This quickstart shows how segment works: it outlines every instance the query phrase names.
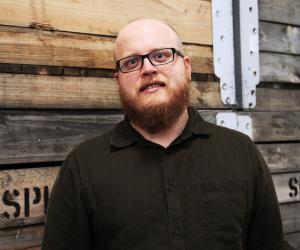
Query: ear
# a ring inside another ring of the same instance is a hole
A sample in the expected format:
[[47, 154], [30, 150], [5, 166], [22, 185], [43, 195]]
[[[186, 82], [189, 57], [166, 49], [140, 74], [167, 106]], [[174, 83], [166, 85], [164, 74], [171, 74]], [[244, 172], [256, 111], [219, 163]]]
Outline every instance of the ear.
[[192, 70], [191, 66], [190, 59], [188, 56], [184, 56], [184, 63], [188, 77], [189, 77], [189, 80], [191, 80], [191, 74]]

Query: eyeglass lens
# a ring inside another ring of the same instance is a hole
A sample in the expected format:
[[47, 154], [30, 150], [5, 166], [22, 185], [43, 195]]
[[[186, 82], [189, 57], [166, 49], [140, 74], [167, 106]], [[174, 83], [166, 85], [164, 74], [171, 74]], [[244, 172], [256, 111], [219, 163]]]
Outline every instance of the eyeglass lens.
[[133, 56], [125, 58], [120, 60], [119, 64], [122, 72], [128, 72], [140, 69], [142, 67], [143, 61], [144, 58], [147, 57], [153, 65], [159, 65], [169, 63], [174, 60], [174, 53], [172, 49], [160, 49], [152, 52], [147, 55], [142, 56], [138, 55]]

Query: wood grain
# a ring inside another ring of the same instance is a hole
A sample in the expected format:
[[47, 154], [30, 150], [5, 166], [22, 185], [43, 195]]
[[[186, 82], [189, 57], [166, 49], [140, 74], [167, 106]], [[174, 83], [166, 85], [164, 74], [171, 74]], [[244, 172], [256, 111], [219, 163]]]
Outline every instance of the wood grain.
[[[90, 109], [97, 108], [113, 109], [120, 108], [120, 102], [116, 84], [113, 78], [83, 77], [74, 77], [52, 76], [34, 75], [12, 74], [0, 74], [0, 87], [2, 90], [2, 95], [0, 95], [0, 105], [4, 108], [55, 108], [82, 109], [86, 108]], [[194, 107], [208, 108], [212, 107], [217, 108], [225, 108], [220, 99], [220, 91], [219, 84], [214, 82], [192, 82], [191, 87], [191, 95], [190, 102]]]
[[264, 20], [288, 24], [300, 25], [300, 2], [297, 0], [260, 0], [259, 2], [258, 0], [259, 8], [259, 18], [260, 20]]
[[278, 111], [276, 112], [283, 111], [300, 111], [300, 88], [260, 88], [260, 87], [256, 89], [256, 105], [255, 110], [258, 111]]
[[[122, 115], [114, 114], [108, 114], [103, 111], [38, 111], [14, 111], [0, 111], [0, 134], [2, 143], [0, 145], [0, 164], [51, 161], [59, 161], [63, 159], [69, 151], [81, 142], [85, 140], [103, 133], [113, 127], [116, 123], [122, 119]], [[300, 141], [300, 112], [256, 112], [254, 113], [243, 113], [251, 116], [253, 125], [253, 136], [255, 141], [263, 142]], [[215, 117], [218, 111], [211, 111], [201, 112], [204, 118], [213, 123], [215, 122]]]
[[260, 33], [260, 41], [259, 46], [260, 50], [271, 52], [277, 52], [300, 55], [300, 28], [296, 26], [279, 24], [260, 21], [259, 25]]
[[12, 170], [0, 170], [0, 187], [1, 185], [0, 193], [1, 197], [0, 204], [0, 228], [12, 227], [40, 222], [43, 222], [41, 217], [46, 214], [49, 199], [53, 184], [59, 169], [56, 167], [47, 168], [22, 169]]
[[298, 141], [300, 140], [300, 112], [262, 112], [242, 113], [240, 114], [247, 114], [251, 116], [252, 120], [253, 137], [256, 142], [263, 142]]
[[289, 171], [300, 171], [300, 143], [278, 143], [274, 144], [258, 144], [258, 147], [264, 157], [265, 160], [272, 173], [278, 173]]
[[272, 177], [276, 191], [279, 203], [293, 202], [300, 201], [300, 172], [295, 172], [291, 173], [273, 174]]
[[70, 112], [40, 111], [42, 112], [31, 111], [27, 112], [11, 111], [0, 111], [0, 137], [2, 142], [0, 145], [0, 163], [19, 163], [62, 160], [68, 152], [81, 142], [85, 140], [103, 133], [111, 128], [115, 124], [122, 119], [122, 115], [108, 115], [104, 112], [82, 112], [78, 111]]
[[285, 82], [299, 84], [300, 82], [300, 56], [290, 55], [272, 53], [260, 52], [260, 67], [261, 81], [270, 82]]
[[[0, 26], [0, 62], [5, 63], [30, 64], [42, 65], [63, 66], [73, 67], [94, 68], [114, 69], [115, 65], [113, 58], [113, 51], [115, 38], [102, 36], [61, 32], [46, 31], [12, 27]], [[192, 44], [184, 44], [184, 53], [190, 56], [191, 62], [193, 66], [193, 72], [204, 73], [213, 73], [212, 47]]]
[[4, 229], [0, 229], [0, 250], [11, 250], [24, 249], [29, 248], [29, 249], [37, 247], [41, 245], [44, 229], [44, 225], [42, 224], [37, 224], [39, 225], [34, 225], [12, 228]]
[[148, 17], [161, 19], [166, 21], [174, 27], [182, 37], [184, 42], [212, 45], [211, 13], [211, 1], [191, 0], [187, 1], [175, 0], [165, 0], [161, 1], [149, 0], [132, 0], [129, 5], [127, 0], [113, 0], [109, 1], [101, 0], [95, 1], [91, 0], [77, 1], [41, 1], [19, 0], [14, 1], [6, 0], [1, 0], [0, 5], [0, 24], [24, 27], [30, 27], [51, 30], [70, 31], [72, 32], [116, 36], [120, 29], [131, 20], [138, 18], [143, 18]]
[[296, 232], [285, 235], [285, 237], [290, 244], [297, 250], [300, 250], [300, 232], [298, 232], [300, 231]]
[[298, 202], [294, 203], [280, 204], [280, 209], [282, 220], [284, 232], [287, 233], [297, 232], [300, 231], [300, 203]]
[[[110, 78], [88, 77], [53, 76], [41, 75], [19, 74], [0, 74], [0, 88], [3, 92], [0, 96], [0, 106], [4, 108], [17, 108], [22, 109], [27, 108], [50, 109], [48, 108], [65, 109], [119, 109], [120, 106], [116, 83]], [[263, 88], [257, 88], [257, 105], [256, 110], [261, 111], [300, 111], [300, 89], [285, 89]], [[193, 81], [191, 85], [190, 100], [191, 105], [198, 108], [205, 109], [209, 108], [220, 109], [226, 109], [230, 108], [222, 103], [220, 99], [220, 88], [219, 83], [215, 82]]]

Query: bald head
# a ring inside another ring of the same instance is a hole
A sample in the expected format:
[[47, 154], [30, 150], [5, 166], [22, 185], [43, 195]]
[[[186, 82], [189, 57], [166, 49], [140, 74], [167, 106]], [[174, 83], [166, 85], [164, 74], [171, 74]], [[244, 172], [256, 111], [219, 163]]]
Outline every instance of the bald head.
[[148, 53], [155, 49], [164, 48], [169, 48], [173, 47], [181, 51], [182, 51], [182, 43], [180, 38], [176, 31], [172, 27], [161, 20], [144, 18], [145, 19], [137, 19], [132, 21], [125, 26], [119, 33], [115, 43], [114, 54], [115, 61], [127, 56], [135, 54], [143, 54]]

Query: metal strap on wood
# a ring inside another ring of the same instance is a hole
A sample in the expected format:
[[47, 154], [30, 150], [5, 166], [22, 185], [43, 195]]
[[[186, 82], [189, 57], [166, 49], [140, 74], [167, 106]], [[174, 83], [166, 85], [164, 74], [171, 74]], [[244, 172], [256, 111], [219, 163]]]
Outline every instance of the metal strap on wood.
[[224, 104], [231, 105], [235, 105], [239, 108], [249, 109], [256, 107], [256, 86], [259, 82], [259, 53], [258, 8], [257, 0], [212, 0], [213, 33], [214, 61], [215, 73], [220, 79], [221, 99]]
[[247, 135], [251, 138], [253, 138], [252, 131], [252, 120], [250, 116], [246, 115], [240, 115], [234, 112], [221, 112], [216, 115], [216, 124], [225, 127], [241, 132]]

